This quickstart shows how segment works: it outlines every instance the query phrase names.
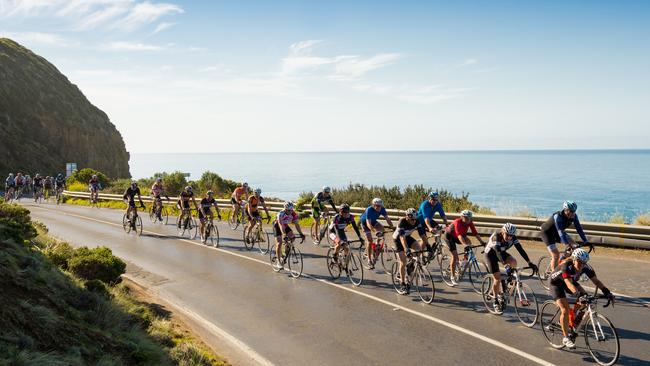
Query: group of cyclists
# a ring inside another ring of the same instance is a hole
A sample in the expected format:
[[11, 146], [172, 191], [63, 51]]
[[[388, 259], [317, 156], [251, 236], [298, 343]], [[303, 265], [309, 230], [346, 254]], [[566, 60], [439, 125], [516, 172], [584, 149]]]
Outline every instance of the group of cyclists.
[[49, 198], [55, 191], [59, 195], [65, 188], [65, 178], [61, 172], [54, 176], [42, 176], [37, 172], [33, 178], [29, 175], [25, 175], [21, 172], [17, 172], [15, 177], [13, 173], [9, 173], [5, 180], [5, 191], [4, 198], [6, 202], [11, 202], [15, 200], [19, 200], [25, 195], [30, 195], [36, 201], [42, 197]]

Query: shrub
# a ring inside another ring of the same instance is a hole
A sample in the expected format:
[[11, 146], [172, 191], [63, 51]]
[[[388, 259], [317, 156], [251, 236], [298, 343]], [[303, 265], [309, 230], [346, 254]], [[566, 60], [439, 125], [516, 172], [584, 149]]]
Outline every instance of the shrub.
[[647, 214], [642, 214], [636, 217], [635, 221], [635, 225], [639, 225], [650, 226], [650, 213], [645, 213]]
[[163, 172], [154, 174], [152, 181], [159, 177], [163, 179], [163, 183], [166, 193], [171, 196], [177, 196], [184, 188], [188, 183], [185, 177], [181, 171], [175, 171], [177, 172], [169, 173]]
[[178, 365], [183, 366], [187, 365], [200, 366], [204, 365], [208, 366], [213, 364], [211, 358], [203, 352], [200, 348], [195, 345], [191, 343], [181, 343], [173, 348], [170, 353], [172, 358]]
[[106, 297], [110, 297], [110, 293], [108, 288], [106, 284], [100, 280], [96, 279], [92, 279], [94, 280], [89, 280], [84, 283], [84, 287], [88, 290]]
[[69, 244], [65, 242], [58, 242], [48, 248], [44, 252], [45, 256], [54, 264], [62, 269], [67, 270], [69, 261], [74, 255], [75, 251], [73, 247]]
[[99, 179], [100, 183], [102, 187], [108, 187], [110, 184], [110, 179], [103, 173], [90, 168], [85, 168], [74, 172], [71, 176], [67, 178], [67, 185], [70, 185], [74, 183], [82, 183], [87, 187], [89, 181], [92, 177], [92, 175], [97, 175]]
[[21, 206], [1, 203], [0, 206], [0, 239], [7, 239], [12, 240], [17, 243], [21, 243], [25, 240], [30, 240], [34, 238], [37, 233], [35, 229], [32, 225], [28, 210]]
[[110, 249], [105, 247], [101, 247], [90, 249], [83, 247], [76, 250], [73, 257], [68, 262], [68, 268], [72, 273], [81, 278], [87, 280], [92, 280], [97, 279], [109, 284], [115, 284], [120, 282], [120, 276], [125, 272], [126, 264], [119, 258], [113, 255]]
[[87, 183], [75, 182], [71, 182], [73, 183], [68, 183], [66, 186], [66, 190], [80, 192], [87, 192], [88, 190], [88, 185]]
[[196, 183], [199, 193], [203, 194], [209, 190], [214, 191], [216, 197], [228, 197], [237, 186], [240, 184], [231, 180], [221, 178], [218, 174], [208, 171], [203, 173], [200, 179]]
[[624, 215], [620, 214], [621, 213], [616, 213], [609, 217], [608, 222], [608, 223], [615, 224], [625, 224], [625, 219]]

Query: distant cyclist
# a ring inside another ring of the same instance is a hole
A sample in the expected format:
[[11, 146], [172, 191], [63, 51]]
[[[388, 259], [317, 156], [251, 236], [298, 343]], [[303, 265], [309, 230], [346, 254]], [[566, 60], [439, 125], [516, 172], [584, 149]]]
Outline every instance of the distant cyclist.
[[421, 238], [425, 238], [425, 230], [420, 222], [417, 218], [417, 211], [413, 208], [408, 208], [406, 211], [405, 216], [400, 219], [398, 223], [397, 228], [393, 234], [395, 249], [399, 258], [399, 272], [401, 281], [400, 286], [403, 293], [408, 294], [410, 290], [410, 286], [405, 281], [406, 277], [407, 255], [413, 249], [417, 251], [422, 249], [418, 241], [411, 236], [413, 232], [418, 232], [418, 234]]
[[482, 245], [485, 245], [485, 243], [475, 228], [472, 217], [473, 217], [473, 213], [469, 210], [463, 210], [460, 217], [454, 220], [447, 228], [445, 234], [447, 245], [452, 255], [450, 266], [451, 272], [450, 276], [452, 285], [457, 285], [456, 270], [459, 259], [456, 244], [462, 244], [466, 246], [471, 246], [471, 242], [467, 235], [470, 230]]
[[194, 195], [192, 187], [188, 185], [184, 189], [179, 196], [178, 206], [180, 210], [180, 213], [177, 222], [178, 229], [179, 227], [180, 229], [184, 216], [190, 212], [190, 199], [193, 203], [198, 212], [199, 208]]
[[89, 189], [91, 194], [90, 199], [92, 202], [96, 202], [98, 199], [98, 192], [101, 187], [100, 181], [97, 175], [92, 175], [92, 176], [88, 183], [89, 183]]
[[242, 203], [248, 193], [248, 183], [244, 182], [241, 186], [236, 188], [233, 192], [231, 196], [231, 202], [233, 210], [234, 217], [238, 218], [240, 211]]
[[[427, 199], [422, 202], [417, 213], [417, 218], [422, 227], [428, 232], [435, 233], [438, 224], [433, 220], [435, 213], [439, 214], [443, 220], [445, 227], [448, 225], [447, 219], [441, 203], [439, 200], [439, 193], [434, 191], [429, 193]], [[431, 250], [427, 237], [424, 232], [420, 236], [427, 250]]]
[[157, 214], [158, 221], [163, 221], [162, 215], [162, 211], [161, 209], [163, 204], [162, 201], [162, 196], [164, 195], [168, 201], [169, 197], [165, 193], [162, 181], [162, 178], [158, 177], [155, 181], [151, 188], [151, 196], [153, 200], [154, 210]]
[[28, 192], [33, 194], [33, 179], [29, 176], [31, 175], [25, 175], [24, 180], [24, 191]]
[[335, 262], [337, 262], [339, 253], [342, 245], [345, 247], [343, 249], [346, 256], [349, 249], [348, 245], [348, 239], [345, 230], [348, 225], [352, 225], [353, 228], [363, 246], [363, 240], [361, 234], [354, 217], [350, 212], [350, 207], [347, 203], [343, 203], [339, 209], [339, 213], [334, 216], [329, 228], [329, 236], [335, 242], [333, 257]]
[[360, 217], [360, 225], [364, 232], [368, 240], [368, 245], [366, 248], [366, 255], [370, 264], [374, 263], [376, 259], [373, 258], [374, 254], [372, 248], [373, 241], [372, 232], [375, 231], [377, 237], [383, 237], [383, 225], [378, 222], [379, 217], [384, 217], [388, 223], [389, 227], [394, 228], [393, 224], [388, 215], [383, 202], [380, 198], [374, 198], [371, 204]]
[[34, 177], [33, 182], [33, 195], [35, 200], [37, 200], [40, 194], [41, 196], [43, 192], [43, 182], [44, 178], [43, 177], [42, 178], [38, 172]]
[[549, 290], [551, 295], [561, 311], [561, 325], [563, 336], [563, 344], [569, 348], [575, 348], [575, 334], [570, 330], [569, 319], [570, 307], [565, 294], [568, 292], [574, 295], [579, 299], [587, 294], [578, 281], [584, 273], [602, 292], [609, 300], [614, 300], [614, 296], [611, 292], [596, 276], [595, 272], [587, 263], [589, 260], [589, 253], [582, 248], [578, 248], [573, 250], [570, 258], [562, 262], [550, 276], [549, 281]]
[[16, 192], [16, 198], [19, 199], [23, 192], [25, 188], [25, 178], [21, 172], [16, 173], [15, 182], [17, 194]]
[[244, 229], [246, 235], [244, 235], [245, 240], [248, 240], [252, 229], [255, 224], [254, 221], [258, 219], [261, 221], [261, 216], [259, 211], [258, 206], [261, 205], [265, 211], [267, 219], [270, 215], [264, 199], [261, 195], [262, 191], [260, 188], [254, 189], [254, 194], [249, 197], [248, 204], [246, 208], [246, 213], [249, 219], [249, 221]]
[[129, 187], [125, 191], [123, 195], [123, 199], [127, 204], [127, 208], [126, 213], [128, 218], [130, 212], [133, 212], [134, 216], [137, 216], [137, 210], [135, 202], [135, 196], [137, 196], [141, 208], [144, 209], [145, 207], [141, 197], [141, 192], [138, 186], [136, 181], [132, 181]]
[[490, 237], [487, 245], [485, 249], [485, 260], [488, 266], [489, 273], [493, 275], [494, 279], [493, 284], [493, 291], [498, 301], [494, 302], [495, 311], [499, 312], [503, 311], [502, 307], [504, 300], [501, 289], [501, 274], [498, 263], [507, 264], [512, 268], [517, 268], [517, 262], [515, 258], [507, 252], [513, 245], [535, 274], [537, 271], [537, 266], [530, 261], [529, 257], [516, 236], [517, 227], [511, 223], [507, 223], [499, 230], [494, 232]]
[[47, 198], [50, 196], [53, 188], [53, 182], [52, 177], [48, 176], [47, 175], [43, 181], [43, 188]]
[[204, 198], [199, 202], [200, 208], [198, 216], [200, 221], [199, 232], [202, 233], [207, 220], [213, 220], [214, 214], [211, 208], [214, 206], [216, 210], [218, 218], [221, 219], [220, 211], [216, 200], [215, 200], [213, 191], [209, 190]]
[[5, 201], [10, 203], [13, 199], [16, 185], [14, 175], [13, 173], [9, 173], [9, 174], [5, 181]]
[[276, 241], [276, 254], [278, 262], [280, 262], [282, 257], [283, 238], [286, 237], [291, 239], [296, 238], [292, 230], [289, 226], [289, 224], [293, 223], [296, 230], [300, 235], [301, 239], [305, 237], [298, 222], [299, 220], [297, 213], [295, 211], [295, 204], [290, 201], [284, 202], [283, 210], [279, 212], [273, 225]]
[[66, 187], [65, 177], [60, 173], [59, 172], [54, 180], [55, 188], [57, 191], [59, 190], [63, 191]]
[[555, 269], [558, 265], [560, 253], [556, 243], [562, 243], [567, 248], [573, 248], [577, 246], [574, 240], [566, 233], [566, 229], [573, 225], [583, 242], [593, 250], [593, 246], [589, 242], [586, 236], [576, 213], [577, 209], [577, 204], [572, 201], [564, 201], [562, 210], [556, 212], [543, 223], [540, 229], [541, 233], [541, 237], [552, 257], [551, 262], [551, 269]]
[[328, 210], [325, 204], [330, 204], [335, 213], [336, 211], [336, 207], [333, 201], [331, 194], [331, 188], [328, 186], [324, 186], [321, 191], [316, 194], [311, 200], [312, 216], [314, 220], [315, 224], [315, 232], [320, 234], [320, 220], [321, 212], [327, 214]]

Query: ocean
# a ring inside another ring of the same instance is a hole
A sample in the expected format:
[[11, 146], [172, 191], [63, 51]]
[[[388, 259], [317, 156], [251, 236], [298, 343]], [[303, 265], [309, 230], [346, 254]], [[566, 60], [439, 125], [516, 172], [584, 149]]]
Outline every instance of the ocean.
[[344, 187], [351, 183], [362, 183], [368, 185], [405, 186], [419, 184], [436, 188], [443, 188], [455, 193], [467, 192], [473, 202], [490, 208], [500, 215], [510, 215], [525, 211], [542, 218], [561, 208], [562, 202], [568, 199], [576, 201], [579, 207], [578, 212], [582, 220], [606, 221], [614, 214], [623, 215], [628, 222], [638, 215], [650, 211], [650, 150], [537, 150], [533, 151], [428, 151], [406, 152], [339, 152], [159, 154], [131, 154], [130, 169], [134, 178], [150, 177], [157, 172], [183, 171], [190, 174], [190, 179], [198, 179], [204, 171], [210, 170], [225, 178], [246, 182], [263, 190], [263, 195], [293, 200], [303, 191], [317, 191], [324, 185]]

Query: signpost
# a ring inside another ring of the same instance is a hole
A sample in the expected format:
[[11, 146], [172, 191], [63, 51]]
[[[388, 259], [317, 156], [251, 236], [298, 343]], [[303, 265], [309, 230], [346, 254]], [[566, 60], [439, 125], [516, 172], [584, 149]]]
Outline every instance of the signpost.
[[71, 176], [73, 172], [77, 170], [77, 163], [66, 163], [66, 177], [67, 177]]

